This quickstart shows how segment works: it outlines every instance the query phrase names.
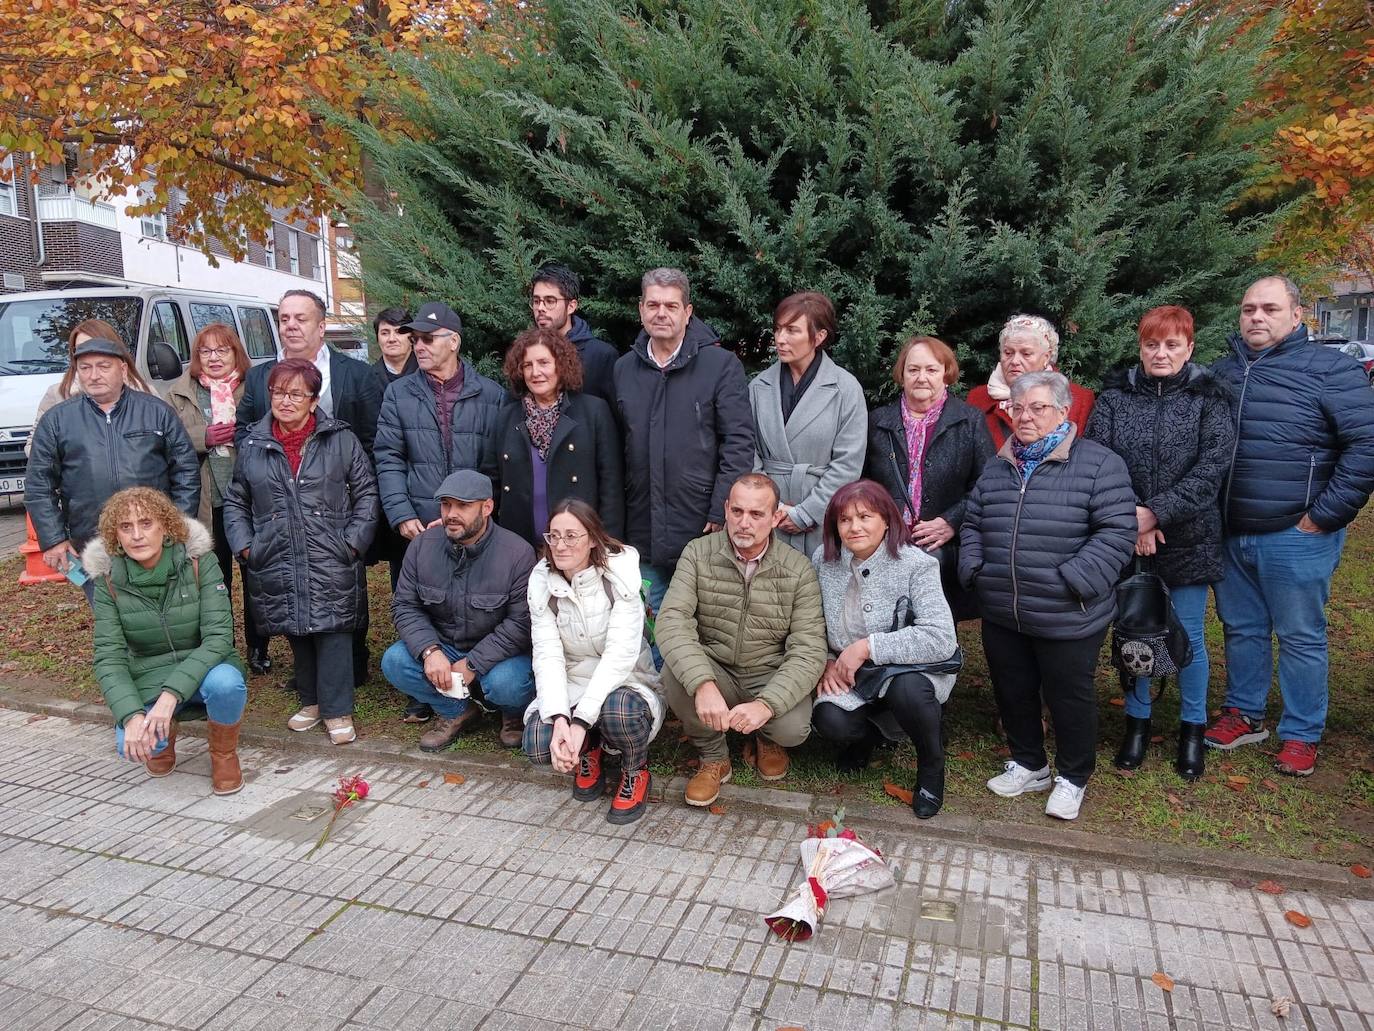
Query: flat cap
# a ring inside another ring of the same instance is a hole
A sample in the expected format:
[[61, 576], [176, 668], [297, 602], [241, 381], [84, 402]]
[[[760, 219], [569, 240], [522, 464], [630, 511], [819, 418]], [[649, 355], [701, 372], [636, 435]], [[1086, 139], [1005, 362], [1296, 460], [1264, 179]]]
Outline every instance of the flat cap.
[[493, 498], [493, 490], [490, 478], [475, 470], [466, 469], [456, 471], [447, 476], [435, 493], [435, 499], [441, 501], [446, 498], [466, 502], [489, 500]]
[[73, 357], [80, 357], [86, 355], [102, 355], [120, 358], [126, 358], [127, 352], [123, 345], [117, 342], [100, 337], [90, 337], [76, 346]]

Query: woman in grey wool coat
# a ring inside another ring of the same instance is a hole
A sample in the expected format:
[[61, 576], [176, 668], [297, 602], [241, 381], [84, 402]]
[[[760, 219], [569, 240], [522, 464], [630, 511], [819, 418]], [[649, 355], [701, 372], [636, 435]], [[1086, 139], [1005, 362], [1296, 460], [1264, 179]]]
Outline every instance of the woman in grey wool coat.
[[775, 347], [780, 360], [758, 375], [749, 386], [756, 442], [754, 470], [768, 473], [781, 492], [776, 528], [779, 538], [809, 557], [821, 541], [821, 524], [830, 499], [839, 488], [862, 475], [867, 437], [867, 411], [863, 390], [854, 376], [834, 363], [822, 348], [835, 339], [836, 317], [833, 305], [822, 293], [804, 292], [791, 295], [778, 304], [774, 318]]
[[812, 721], [818, 733], [836, 744], [836, 765], [843, 771], [862, 770], [879, 740], [910, 738], [917, 752], [917, 777], [912, 804], [917, 818], [928, 819], [939, 811], [943, 801], [945, 768], [942, 735], [942, 706], [951, 693], [955, 675], [920, 672], [909, 667], [948, 660], [958, 648], [954, 622], [941, 586], [939, 560], [911, 544], [906, 525], [888, 491], [872, 480], [861, 480], [841, 488], [831, 500], [824, 517], [823, 544], [813, 555], [822, 593], [830, 657], [818, 686]]

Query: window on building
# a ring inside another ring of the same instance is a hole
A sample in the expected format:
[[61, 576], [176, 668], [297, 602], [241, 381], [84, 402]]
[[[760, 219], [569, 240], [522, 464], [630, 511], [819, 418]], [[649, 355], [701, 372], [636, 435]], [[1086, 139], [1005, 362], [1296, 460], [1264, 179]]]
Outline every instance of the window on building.
[[14, 160], [11, 154], [0, 165], [0, 214], [14, 216], [18, 216], [17, 196], [15, 178]]
[[150, 215], [145, 215], [140, 218], [140, 233], [142, 237], [162, 241], [167, 241], [167, 220], [165, 211]]
[[149, 344], [161, 341], [172, 347], [184, 363], [189, 360], [190, 356], [188, 340], [181, 314], [175, 303], [168, 301], [161, 301], [154, 304], [149, 331]]
[[272, 269], [277, 269], [276, 241], [275, 240], [275, 225], [269, 232], [265, 241], [264, 247], [265, 253], [265, 266]]
[[239, 306], [238, 312], [243, 335], [243, 342], [251, 358], [264, 358], [276, 356], [276, 343], [267, 314], [263, 309]]
[[298, 234], [292, 230], [288, 230], [287, 234], [289, 255], [289, 271], [293, 274], [300, 275], [300, 265], [299, 242]]

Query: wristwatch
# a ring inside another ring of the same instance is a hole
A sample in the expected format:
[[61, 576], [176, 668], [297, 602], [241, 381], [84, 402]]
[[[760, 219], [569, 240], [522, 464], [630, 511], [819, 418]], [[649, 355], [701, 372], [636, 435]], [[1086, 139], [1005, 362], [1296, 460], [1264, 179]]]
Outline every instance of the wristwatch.
[[440, 646], [437, 644], [433, 644], [421, 650], [416, 660], [423, 663], [431, 653], [440, 650]]

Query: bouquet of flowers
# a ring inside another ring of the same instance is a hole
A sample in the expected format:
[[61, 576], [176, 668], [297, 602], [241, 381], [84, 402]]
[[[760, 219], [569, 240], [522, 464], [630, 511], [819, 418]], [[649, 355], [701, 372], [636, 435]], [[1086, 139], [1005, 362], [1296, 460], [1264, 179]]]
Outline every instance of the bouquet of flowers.
[[339, 777], [338, 786], [333, 793], [335, 805], [334, 811], [320, 838], [304, 858], [309, 858], [325, 844], [341, 812], [350, 805], [367, 798], [369, 791], [369, 784], [360, 776], [355, 775], [351, 777]]
[[894, 886], [895, 880], [892, 871], [878, 850], [860, 841], [854, 831], [842, 826], [843, 809], [839, 809], [834, 820], [808, 827], [808, 837], [801, 842], [800, 849], [805, 881], [782, 908], [764, 918], [771, 930], [788, 941], [805, 941], [812, 937], [819, 924], [829, 900], [857, 895]]

